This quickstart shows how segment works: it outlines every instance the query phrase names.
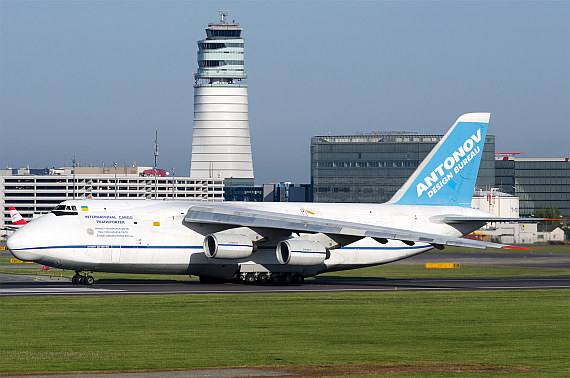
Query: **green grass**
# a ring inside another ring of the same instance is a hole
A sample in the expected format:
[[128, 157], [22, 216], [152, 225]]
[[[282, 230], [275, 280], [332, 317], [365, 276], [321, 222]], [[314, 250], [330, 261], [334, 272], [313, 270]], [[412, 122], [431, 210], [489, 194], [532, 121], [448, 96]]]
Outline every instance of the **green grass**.
[[449, 292], [327, 293], [243, 295], [205, 295], [66, 297], [0, 297], [0, 372], [30, 372], [176, 369], [202, 367], [317, 364], [404, 363], [426, 362], [443, 363], [465, 363], [530, 367], [538, 370], [524, 375], [565, 377], [570, 374], [568, 358], [570, 354], [569, 290], [528, 291]]
[[459, 268], [447, 269], [428, 269], [423, 265], [386, 264], [378, 266], [345, 271], [324, 273], [317, 276], [317, 278], [336, 277], [367, 278], [367, 277], [396, 279], [397, 278], [476, 278], [489, 277], [518, 277], [541, 276], [553, 276], [566, 275], [570, 274], [570, 269], [531, 268], [521, 267], [496, 267], [463, 265]]
[[15, 258], [11, 256], [12, 257], [2, 257], [4, 256], [0, 257], [0, 265], [2, 265], [11, 264], [10, 260]]
[[[526, 253], [551, 254], [570, 254], [570, 245], [561, 245], [539, 244], [534, 244], [530, 245], [520, 245], [520, 247], [531, 249], [529, 250], [523, 250], [519, 252]], [[484, 255], [487, 253], [501, 253], [510, 254], [518, 252], [516, 250], [494, 249], [490, 248], [485, 250], [460, 247], [446, 246], [444, 250], [440, 251], [443, 253], [453, 252], [462, 253], [471, 253]], [[441, 252], [436, 250], [432, 250], [428, 253], [432, 253], [436, 254]]]

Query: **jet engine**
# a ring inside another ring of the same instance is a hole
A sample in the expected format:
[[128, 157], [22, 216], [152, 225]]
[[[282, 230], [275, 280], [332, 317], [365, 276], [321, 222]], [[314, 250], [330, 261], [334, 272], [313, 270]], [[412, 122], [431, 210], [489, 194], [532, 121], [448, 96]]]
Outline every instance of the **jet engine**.
[[204, 240], [203, 248], [206, 255], [211, 258], [232, 259], [236, 259], [249, 257], [252, 253], [254, 248], [251, 238], [244, 235], [220, 233], [213, 233], [207, 235]]
[[327, 256], [327, 249], [320, 243], [308, 240], [288, 239], [278, 243], [276, 250], [276, 255], [278, 260], [281, 264], [296, 265], [318, 265], [323, 263]]

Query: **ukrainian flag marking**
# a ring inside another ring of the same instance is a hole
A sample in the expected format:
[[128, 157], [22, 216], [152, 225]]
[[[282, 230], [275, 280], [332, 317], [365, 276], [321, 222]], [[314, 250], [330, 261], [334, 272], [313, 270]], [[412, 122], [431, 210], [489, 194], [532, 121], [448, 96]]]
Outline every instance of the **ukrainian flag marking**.
[[81, 206], [81, 210], [84, 211], [88, 211], [88, 206]]

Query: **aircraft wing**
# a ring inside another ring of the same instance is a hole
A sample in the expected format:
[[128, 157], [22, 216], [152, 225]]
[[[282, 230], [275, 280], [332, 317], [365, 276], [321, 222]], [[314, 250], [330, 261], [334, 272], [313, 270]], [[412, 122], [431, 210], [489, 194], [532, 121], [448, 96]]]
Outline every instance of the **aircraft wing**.
[[191, 223], [198, 223], [219, 224], [237, 227], [266, 228], [286, 230], [297, 233], [317, 233], [363, 237], [370, 237], [382, 243], [386, 243], [387, 239], [400, 240], [409, 245], [416, 243], [427, 243], [439, 248], [446, 245], [451, 246], [471, 247], [480, 249], [495, 248], [524, 249], [501, 244], [473, 240], [448, 236], [366, 224], [303, 216], [249, 209], [225, 204], [221, 205], [210, 204], [208, 205], [199, 205], [190, 207], [185, 217], [185, 221]]
[[19, 226], [5, 226], [1, 228], [1, 230], [14, 231], [18, 230], [21, 227]]

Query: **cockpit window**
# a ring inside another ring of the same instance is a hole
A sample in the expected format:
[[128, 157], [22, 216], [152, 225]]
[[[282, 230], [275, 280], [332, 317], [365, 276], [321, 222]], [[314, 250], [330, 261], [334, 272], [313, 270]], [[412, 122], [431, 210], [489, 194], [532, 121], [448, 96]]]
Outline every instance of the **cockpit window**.
[[55, 207], [52, 211], [56, 216], [69, 215], [77, 215], [77, 209], [75, 205], [66, 205], [60, 204]]

